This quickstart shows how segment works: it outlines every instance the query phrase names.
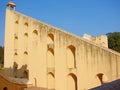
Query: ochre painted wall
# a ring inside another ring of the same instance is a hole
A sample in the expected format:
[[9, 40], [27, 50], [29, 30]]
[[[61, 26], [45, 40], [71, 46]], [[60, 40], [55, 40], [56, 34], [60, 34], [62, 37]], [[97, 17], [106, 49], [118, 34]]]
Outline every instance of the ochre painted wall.
[[91, 42], [82, 38], [76, 36], [60, 29], [36, 20], [34, 19], [14, 11], [7, 9], [6, 12], [6, 16], [5, 37], [5, 61], [4, 66], [5, 68], [9, 68], [13, 66], [13, 62], [19, 63], [18, 64], [19, 68], [23, 65], [27, 64], [28, 65], [29, 73], [29, 78], [31, 82], [32, 82], [34, 86], [52, 89], [59, 90], [82, 90], [92, 88], [102, 84], [101, 83], [97, 75], [99, 74], [103, 74], [102, 78], [102, 82], [105, 83], [109, 82], [116, 79], [120, 78], [120, 54], [107, 48]]

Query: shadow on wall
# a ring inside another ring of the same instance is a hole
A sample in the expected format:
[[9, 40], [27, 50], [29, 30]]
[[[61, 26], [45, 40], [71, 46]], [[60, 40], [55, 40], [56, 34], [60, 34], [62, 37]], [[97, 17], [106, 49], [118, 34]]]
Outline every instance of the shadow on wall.
[[9, 68], [4, 68], [5, 73], [9, 76], [11, 77], [18, 78], [24, 78], [29, 79], [29, 70], [27, 68], [27, 64], [23, 65], [22, 66], [22, 67], [18, 69], [18, 65], [15, 61], [12, 68], [11, 67]]

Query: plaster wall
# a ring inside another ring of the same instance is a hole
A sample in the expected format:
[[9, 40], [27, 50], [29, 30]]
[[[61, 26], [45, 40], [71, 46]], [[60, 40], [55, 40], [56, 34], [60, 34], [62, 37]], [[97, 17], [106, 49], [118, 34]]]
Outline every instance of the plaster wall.
[[33, 85], [37, 87], [41, 87], [50, 89], [61, 90], [70, 90], [71, 87], [72, 89], [73, 90], [80, 90], [89, 89], [96, 86], [101, 85], [101, 83], [97, 76], [97, 74], [102, 73], [103, 75], [102, 81], [105, 83], [108, 82], [112, 81], [119, 78], [120, 76], [120, 54], [107, 48], [103, 47], [102, 46], [91, 42], [80, 37], [78, 37], [74, 35], [60, 29], [44, 23], [14, 11], [7, 9], [6, 12], [6, 16], [5, 37], [5, 60], [4, 67], [12, 67], [14, 62], [18, 63], [19, 68], [23, 65], [27, 64], [29, 71], [29, 78]]

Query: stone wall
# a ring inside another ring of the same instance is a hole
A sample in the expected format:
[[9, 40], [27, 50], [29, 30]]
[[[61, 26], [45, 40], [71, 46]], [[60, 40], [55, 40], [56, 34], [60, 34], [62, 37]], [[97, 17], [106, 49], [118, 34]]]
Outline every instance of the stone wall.
[[83, 38], [84, 38], [90, 41], [100, 45], [108, 48], [108, 40], [106, 35], [102, 35], [95, 37], [92, 36], [87, 34], [84, 34]]
[[18, 65], [18, 69], [23, 65], [27, 64], [26, 65], [28, 66], [29, 74], [29, 78], [35, 87], [41, 87], [50, 89], [61, 90], [80, 90], [87, 89], [101, 85], [101, 84], [109, 82], [119, 78], [120, 76], [120, 53], [118, 53], [100, 45], [72, 34], [60, 29], [55, 27], [36, 20], [34, 19], [14, 11], [8, 10], [6, 11], [5, 42], [5, 67], [12, 67], [15, 61]]

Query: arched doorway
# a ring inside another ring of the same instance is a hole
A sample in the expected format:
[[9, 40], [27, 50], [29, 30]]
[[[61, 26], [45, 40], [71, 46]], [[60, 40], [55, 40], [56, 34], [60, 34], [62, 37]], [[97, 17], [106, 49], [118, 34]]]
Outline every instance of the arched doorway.
[[76, 75], [75, 75], [72, 73], [68, 75], [67, 80], [67, 90], [77, 90], [77, 79]]
[[54, 58], [54, 50], [51, 48], [49, 48], [47, 52], [47, 64], [48, 68], [54, 68], [55, 65], [53, 64], [55, 63]]
[[32, 34], [33, 34], [32, 37], [33, 37], [33, 41], [31, 42], [33, 42], [33, 46], [36, 47], [38, 44], [38, 31], [36, 30], [34, 30]]
[[75, 47], [71, 45], [69, 47], [68, 45], [67, 52], [67, 64], [68, 68], [75, 68], [76, 67], [75, 63], [76, 65], [75, 60]]
[[49, 74], [48, 72], [48, 89], [54, 89], [55, 87], [55, 79], [54, 74], [50, 72]]
[[54, 42], [54, 36], [51, 32], [49, 35], [48, 33], [47, 43], [49, 44], [53, 44]]

